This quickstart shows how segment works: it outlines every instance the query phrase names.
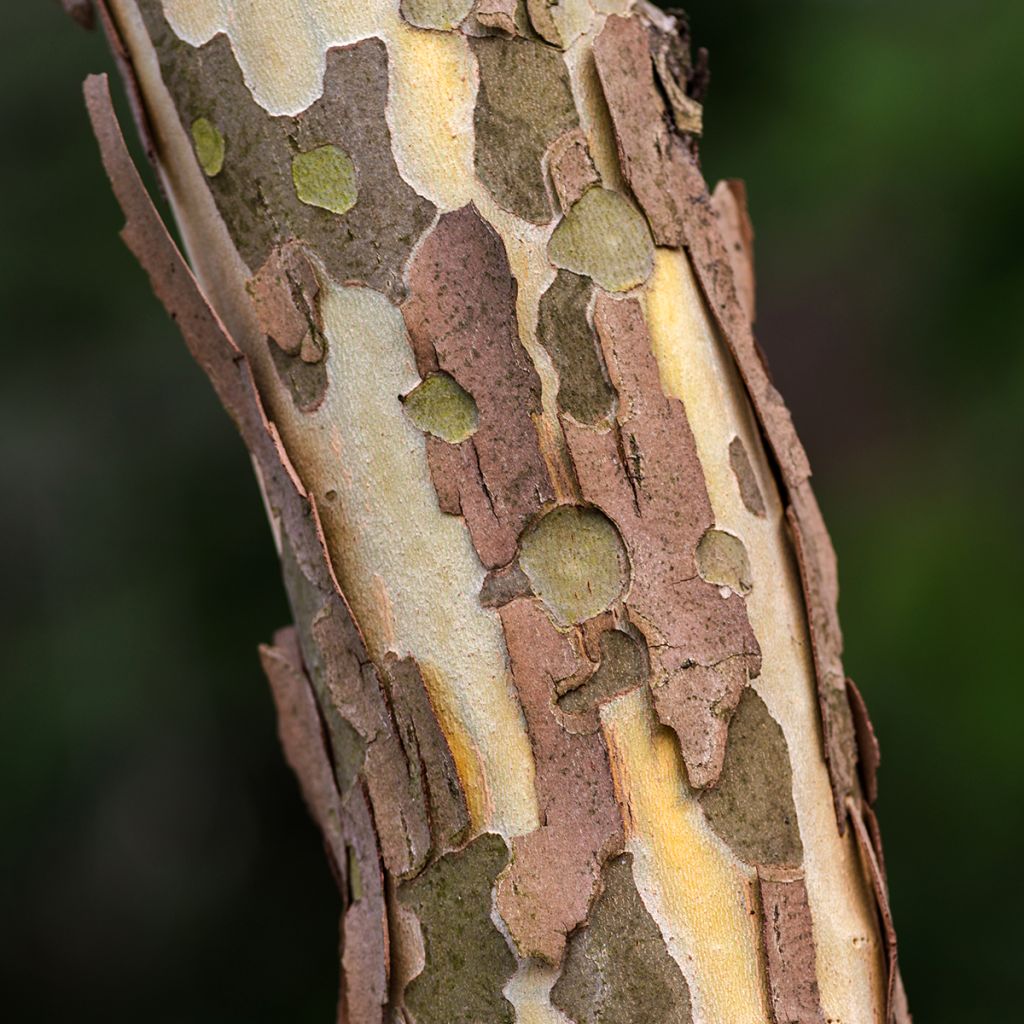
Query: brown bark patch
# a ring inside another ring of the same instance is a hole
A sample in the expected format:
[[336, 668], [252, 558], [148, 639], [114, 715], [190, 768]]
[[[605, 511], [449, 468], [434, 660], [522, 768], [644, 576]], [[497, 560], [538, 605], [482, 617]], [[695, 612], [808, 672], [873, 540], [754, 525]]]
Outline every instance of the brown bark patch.
[[692, 1017], [689, 989], [686, 980], [666, 947], [665, 940], [640, 898], [632, 874], [632, 854], [624, 854], [608, 861], [601, 874], [602, 890], [587, 921], [571, 937], [563, 971], [551, 991], [551, 1003], [578, 1024], [690, 1024]]
[[418, 250], [409, 270], [409, 298], [402, 308], [421, 376], [440, 370], [448, 374], [477, 404], [479, 423], [474, 435], [456, 447], [435, 439], [427, 448], [431, 472], [443, 511], [463, 515], [483, 564], [493, 569], [512, 561], [522, 529], [553, 494], [533, 419], [540, 416], [540, 380], [519, 338], [515, 307], [516, 287], [501, 240], [471, 205], [455, 212], [443, 215]]
[[415, 1024], [479, 1024], [482, 1020], [496, 1024], [514, 1024], [514, 1009], [501, 992], [516, 968], [516, 960], [491, 918], [492, 890], [495, 880], [508, 862], [508, 850], [502, 837], [486, 832], [458, 852], [447, 854], [398, 889], [399, 898], [419, 916], [425, 948], [425, 969], [405, 987], [404, 1004]]
[[[302, 239], [321, 259], [328, 274], [339, 283], [364, 283], [400, 301], [403, 269], [414, 244], [433, 219], [435, 207], [403, 181], [395, 164], [385, 112], [388, 90], [388, 57], [383, 41], [373, 38], [328, 50], [322, 96], [296, 116], [271, 116], [252, 99], [226, 36], [221, 34], [197, 49], [178, 38], [167, 23], [158, 2], [146, 0], [140, 6], [160, 61], [161, 71], [186, 130], [198, 116], [215, 123], [227, 142], [223, 168], [208, 184], [235, 243], [249, 268], [262, 266], [276, 243], [292, 238]], [[351, 164], [351, 180], [341, 188], [339, 162], [321, 159], [308, 166], [313, 154], [340, 154]], [[304, 160], [300, 181], [292, 177], [295, 159]]]
[[717, 783], [700, 794], [701, 805], [710, 825], [741, 860], [750, 865], [770, 865], [799, 867], [803, 853], [792, 789], [792, 769], [785, 737], [779, 724], [773, 719], [764, 702], [752, 687], [746, 687], [730, 724], [724, 764]]
[[599, 732], [578, 736], [563, 729], [555, 714], [554, 701], [558, 683], [578, 671], [582, 662], [568, 637], [560, 633], [534, 599], [515, 600], [500, 611], [515, 683], [526, 719], [536, 763], [536, 787], [542, 826], [534, 832], [512, 838], [512, 862], [497, 888], [497, 906], [522, 956], [537, 957], [556, 964], [561, 960], [566, 935], [586, 917], [604, 858], [622, 848], [623, 830], [605, 745]]
[[[669, 727], [684, 729], [678, 735], [691, 784], [697, 786], [714, 781], [714, 766], [721, 763], [729, 713], [739, 695], [723, 701], [737, 667], [706, 674], [682, 671], [697, 665], [710, 670], [729, 659], [741, 659], [739, 670], [756, 676], [761, 658], [742, 597], [730, 593], [724, 598], [718, 587], [699, 578], [696, 556], [697, 546], [714, 521], [696, 446], [681, 402], [664, 394], [641, 308], [635, 300], [616, 300], [600, 295], [593, 315], [609, 374], [619, 398], [614, 429], [599, 433], [562, 420], [584, 500], [603, 510], [618, 527], [629, 554], [632, 578], [625, 602], [631, 620], [644, 634], [649, 646], [656, 707]], [[709, 691], [708, 678], [717, 684]]]
[[567, 68], [559, 51], [533, 40], [495, 36], [473, 39], [471, 44], [479, 65], [480, 83], [474, 118], [476, 174], [501, 206], [531, 222], [541, 224], [548, 222], [552, 214], [542, 167], [543, 155], [554, 140], [578, 124]]
[[472, 14], [473, 28], [480, 28], [483, 32], [494, 31], [508, 36], [527, 35], [528, 29], [525, 0], [476, 0]]
[[563, 213], [567, 213], [589, 188], [600, 183], [600, 178], [591, 158], [585, 135], [581, 129], [574, 129], [555, 141], [548, 154], [548, 168]]
[[825, 1024], [816, 972], [816, 952], [811, 914], [803, 875], [758, 871], [758, 877], [763, 916], [763, 930], [769, 991], [776, 1024]]

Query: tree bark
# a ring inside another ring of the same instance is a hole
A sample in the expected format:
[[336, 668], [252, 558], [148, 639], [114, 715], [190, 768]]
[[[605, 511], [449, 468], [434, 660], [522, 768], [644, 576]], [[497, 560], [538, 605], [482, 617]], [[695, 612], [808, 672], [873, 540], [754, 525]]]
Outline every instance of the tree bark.
[[907, 1021], [874, 812], [878, 750], [861, 698], [842, 670], [834, 556], [810, 487], [808, 462], [754, 340], [752, 235], [739, 182], [706, 189], [696, 158], [707, 55], [691, 51], [687, 26], [641, 0], [112, 0], [98, 5], [190, 259], [186, 266], [130, 163], [102, 78], [89, 79], [85, 92], [104, 161], [127, 220], [124, 234], [243, 435], [263, 490], [295, 622], [260, 651], [277, 706], [282, 744], [323, 835], [342, 896], [340, 1021], [369, 1022], [720, 1022], [724, 1024]]

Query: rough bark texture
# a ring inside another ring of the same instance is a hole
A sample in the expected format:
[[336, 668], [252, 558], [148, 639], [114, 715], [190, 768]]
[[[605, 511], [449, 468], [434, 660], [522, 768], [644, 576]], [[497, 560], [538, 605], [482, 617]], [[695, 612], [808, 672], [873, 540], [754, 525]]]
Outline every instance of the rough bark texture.
[[707, 55], [691, 52], [686, 24], [639, 0], [264, 0], [115, 0], [97, 5], [192, 261], [190, 269], [161, 222], [127, 154], [103, 78], [86, 82], [88, 108], [126, 223], [123, 234], [238, 427], [260, 477], [295, 622], [260, 651], [279, 714], [282, 746], [322, 832], [342, 896], [340, 1021], [636, 1023], [640, 1021], [812, 1024], [907, 1021], [876, 817], [878, 749], [862, 698], [842, 670], [834, 556], [811, 491], [806, 457], [753, 338], [752, 233], [741, 182], [707, 190], [696, 159]]

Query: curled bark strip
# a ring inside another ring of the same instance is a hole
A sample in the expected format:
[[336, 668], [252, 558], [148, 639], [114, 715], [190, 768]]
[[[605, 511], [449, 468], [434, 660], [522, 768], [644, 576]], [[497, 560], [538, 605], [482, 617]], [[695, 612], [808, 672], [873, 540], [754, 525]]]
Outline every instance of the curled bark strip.
[[655, 85], [647, 35], [639, 19], [609, 18], [594, 46], [597, 69], [612, 118], [624, 174], [649, 218], [656, 239], [663, 245], [686, 246], [708, 305], [737, 365], [770, 449], [774, 453], [790, 502], [790, 515], [808, 610], [827, 760], [840, 834], [845, 831], [844, 799], [856, 792], [856, 753], [841, 661], [842, 640], [836, 613], [837, 588], [834, 554], [809, 485], [810, 467], [782, 398], [771, 383], [751, 330], [750, 318], [738, 294], [730, 258], [705, 182], [683, 139], [667, 128], [666, 107]]
[[156, 211], [129, 154], [111, 102], [107, 75], [90, 75], [83, 84], [86, 103], [105, 169], [127, 221], [120, 235], [148, 275], [155, 294], [181, 330], [189, 351], [205, 372], [257, 464], [270, 504], [304, 567], [322, 590], [339, 590], [331, 570], [316, 512], [264, 411], [249, 364], [206, 299], [195, 278]]
[[846, 806], [864, 866], [868, 876], [874, 897], [883, 936], [887, 973], [886, 1024], [900, 1024], [908, 1018], [905, 997], [902, 993], [902, 983], [899, 976], [897, 939], [892, 916], [884, 870], [876, 845], [877, 834], [873, 837], [863, 818], [860, 801], [848, 797]]
[[818, 506], [809, 485], [806, 481], [790, 493], [792, 503], [786, 513], [791, 531], [806, 604], [823, 732], [825, 760], [829, 771], [840, 834], [845, 834], [844, 800], [857, 793], [857, 756], [855, 732], [841, 659], [842, 637], [837, 615], [838, 583], [835, 555]]
[[775, 1024], [825, 1024], [817, 978], [815, 946], [812, 921], [803, 873], [758, 868], [758, 877], [762, 908], [767, 974]]
[[602, 509], [618, 527], [630, 555], [632, 582], [625, 603], [632, 621], [645, 635], [651, 651], [652, 687], [659, 717], [677, 733], [692, 786], [713, 785], [723, 762], [729, 718], [748, 676], [760, 672], [760, 652], [740, 595], [723, 596], [718, 587], [699, 578], [696, 560], [697, 547], [714, 520], [695, 443], [681, 403], [664, 395], [641, 307], [634, 299], [617, 301], [600, 294], [594, 318], [609, 374], [619, 397], [614, 428], [603, 433], [584, 428], [564, 417], [563, 426], [584, 499]]
[[[145, 103], [130, 54], [122, 39], [111, 14], [107, 0], [94, 0], [95, 11], [109, 45], [128, 98], [129, 107], [148, 161], [156, 167], [157, 161], [157, 149], [155, 139], [145, 107]], [[84, 6], [79, 0], [69, 0], [78, 7]]]
[[273, 645], [261, 645], [259, 651], [261, 662], [271, 688], [277, 712], [278, 733], [287, 762], [298, 780], [307, 806], [323, 834], [337, 877], [344, 880], [347, 867], [346, 845], [342, 833], [341, 802], [315, 696], [302, 664], [297, 635], [293, 626], [276, 632]]
[[512, 839], [512, 862], [498, 883], [496, 904], [522, 956], [538, 957], [554, 964], [561, 961], [567, 935], [586, 918], [606, 858], [622, 850], [623, 826], [613, 786], [607, 751], [599, 731], [584, 735], [567, 732], [556, 718], [554, 702], [557, 684], [578, 672], [582, 661], [569, 638], [557, 630], [536, 599], [518, 599], [500, 609], [514, 679], [527, 721], [536, 764], [536, 786], [542, 824], [538, 830]]
[[852, 679], [846, 678], [846, 685], [855, 731], [861, 780], [869, 803], [873, 804], [877, 801], [878, 789], [877, 775], [881, 757], [879, 743], [863, 697]]
[[[366, 773], [375, 801], [377, 824], [389, 868], [402, 875], [425, 862], [430, 842], [424, 799], [408, 779], [408, 767], [394, 727], [389, 718], [375, 669], [370, 665], [361, 636], [334, 577], [315, 505], [311, 502], [288, 459], [272, 423], [267, 420], [248, 364], [207, 301], [149, 198], [128, 153], [113, 110], [106, 76], [90, 76], [85, 83], [86, 101], [106, 169], [127, 220], [121, 236], [149, 275], [153, 289], [181, 330], [192, 355], [207, 373], [221, 402], [237, 426], [258, 467], [273, 514], [280, 519], [283, 535], [304, 581], [326, 611], [312, 627], [313, 643], [303, 637], [303, 654], [316, 683], [319, 665], [324, 665], [326, 693], [342, 719], [350, 721], [366, 741]], [[368, 674], [372, 677], [372, 686], [359, 682]], [[307, 621], [313, 622], [313, 607]]]
[[342, 990], [340, 996], [339, 1019], [355, 1024], [379, 1024], [387, 994], [387, 945], [385, 908], [377, 842], [364, 793], [358, 785], [352, 789], [344, 801], [340, 797], [314, 691], [304, 669], [296, 630], [290, 627], [276, 633], [273, 646], [260, 646], [260, 657], [272, 691], [278, 715], [278, 730], [286, 758], [298, 780], [307, 804], [324, 837], [335, 874], [342, 886], [345, 909], [341, 924]]
[[432, 847], [425, 787], [419, 767], [408, 760], [388, 708], [378, 669], [368, 659], [352, 629], [344, 608], [334, 595], [327, 595], [323, 607], [311, 617], [310, 642], [322, 674], [325, 697], [357, 731], [365, 746], [364, 773], [384, 862], [389, 871], [399, 876], [414, 873], [424, 865]]
[[516, 285], [500, 238], [471, 205], [442, 216], [415, 255], [408, 274], [409, 296], [402, 310], [422, 377], [440, 368], [474, 399], [480, 422], [474, 435], [455, 447], [432, 437], [427, 453], [442, 509], [464, 515], [475, 547], [484, 565], [492, 570], [512, 561], [520, 534], [531, 517], [554, 496], [533, 420], [540, 415], [540, 379], [519, 339], [515, 307]]
[[747, 204], [747, 193], [745, 183], [738, 179], [728, 179], [718, 182], [711, 195], [711, 202], [729, 258], [738, 299], [749, 322], [753, 324], [755, 320], [755, 301], [756, 281], [754, 269], [754, 231]]
[[418, 665], [412, 657], [400, 658], [390, 654], [386, 660], [384, 676], [393, 713], [410, 771], [419, 777], [428, 797], [432, 843], [434, 850], [447, 850], [453, 847], [469, 827], [470, 821], [467, 803], [449, 745], [441, 729]]
[[339, 1024], [381, 1024], [387, 1002], [390, 965], [389, 940], [382, 871], [374, 827], [367, 796], [362, 786], [354, 786], [344, 803], [344, 829], [348, 844], [349, 889], [347, 906], [342, 919], [342, 996], [339, 1007]]

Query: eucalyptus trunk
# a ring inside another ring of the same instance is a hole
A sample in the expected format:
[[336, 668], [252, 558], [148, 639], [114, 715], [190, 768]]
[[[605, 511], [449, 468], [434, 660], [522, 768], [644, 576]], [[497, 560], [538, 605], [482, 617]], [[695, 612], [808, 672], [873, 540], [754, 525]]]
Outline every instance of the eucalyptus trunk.
[[104, 78], [89, 78], [85, 93], [104, 161], [127, 219], [124, 235], [242, 433], [264, 494], [295, 622], [260, 650], [278, 708], [282, 745], [321, 829], [342, 896], [340, 1021], [430, 1024], [683, 1022], [733, 1024], [907, 1021], [875, 817], [877, 746], [861, 699], [842, 671], [834, 556], [810, 487], [807, 460], [753, 338], [752, 235], [740, 182], [706, 188], [697, 163], [707, 54], [692, 50], [685, 20], [634, 0], [109, 0], [98, 7], [189, 257], [186, 265], [147, 196], [123, 144]]

